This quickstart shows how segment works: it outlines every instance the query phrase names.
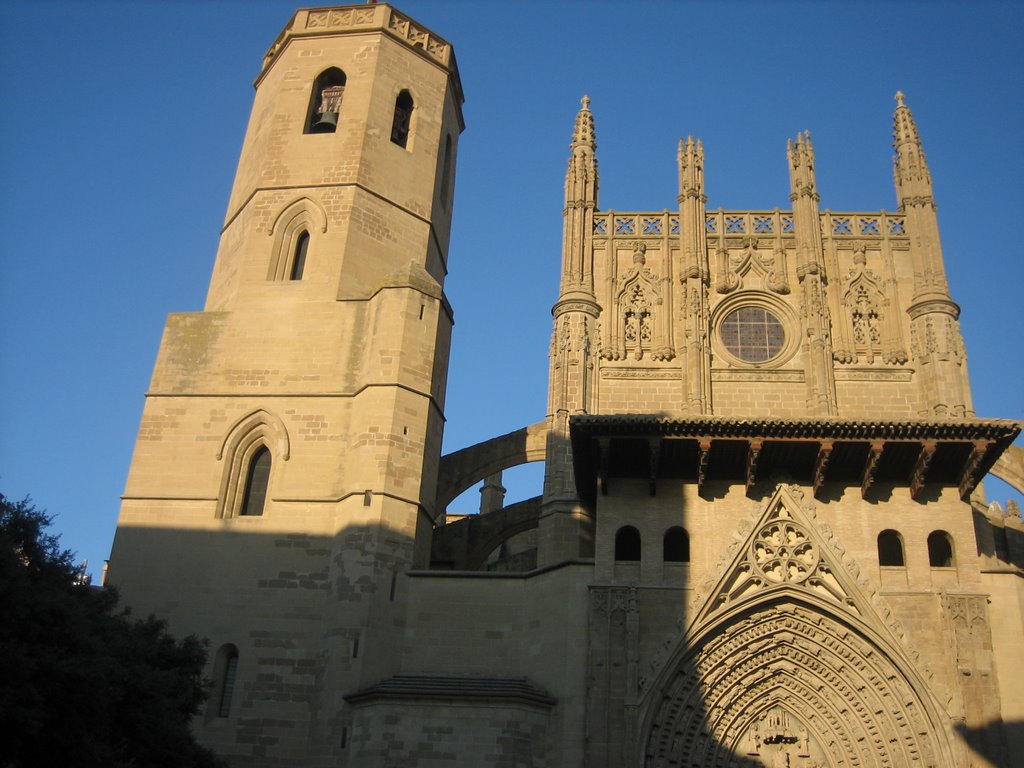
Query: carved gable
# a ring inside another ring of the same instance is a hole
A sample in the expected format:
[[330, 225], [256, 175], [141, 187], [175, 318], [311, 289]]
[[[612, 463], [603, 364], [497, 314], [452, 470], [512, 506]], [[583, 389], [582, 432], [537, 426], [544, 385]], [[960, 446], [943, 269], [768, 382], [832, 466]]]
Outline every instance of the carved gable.
[[703, 584], [704, 598], [687, 633], [645, 697], [643, 757], [647, 766], [708, 765], [749, 765], [752, 759], [768, 765], [805, 766], [825, 765], [932, 766], [951, 764], [949, 748], [937, 726], [941, 711], [912, 658], [897, 638], [903, 634], [880, 600], [860, 583], [857, 566], [834, 540], [828, 525], [817, 522], [799, 487], [780, 486], [760, 515], [742, 526], [717, 577]]
[[785, 588], [805, 591], [831, 603], [837, 608], [863, 618], [874, 613], [869, 600], [852, 579], [843, 560], [845, 553], [833, 543], [830, 526], [816, 523], [812, 505], [803, 506], [803, 492], [796, 486], [780, 486], [756, 522], [744, 521], [738, 534], [744, 537], [740, 547], [734, 542], [729, 551], [736, 553], [716, 584], [710, 579], [702, 585], [701, 592], [707, 595], [705, 603], [696, 613], [693, 625], [699, 625], [733, 604], [763, 592]]

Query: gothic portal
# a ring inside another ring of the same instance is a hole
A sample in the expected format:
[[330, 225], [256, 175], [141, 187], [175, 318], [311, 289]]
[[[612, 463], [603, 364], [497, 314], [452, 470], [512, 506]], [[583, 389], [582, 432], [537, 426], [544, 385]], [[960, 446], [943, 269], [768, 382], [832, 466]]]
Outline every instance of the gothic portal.
[[[820, 207], [811, 135], [799, 133], [786, 145], [792, 205], [788, 210], [709, 210], [704, 190], [705, 151], [697, 138], [679, 141], [677, 205], [661, 212], [600, 209], [595, 118], [585, 97], [573, 127], [566, 182], [559, 297], [553, 308], [548, 409], [535, 425], [441, 456], [452, 311], [444, 294], [463, 96], [451, 44], [389, 5], [371, 4], [298, 10], [264, 57], [205, 308], [168, 318], [139, 431], [108, 575], [134, 610], [166, 617], [174, 631], [209, 638], [211, 697], [196, 734], [236, 766], [752, 766], [803, 768], [1009, 766], [1024, 753], [1024, 689], [1013, 683], [1022, 633], [1024, 529], [978, 501], [976, 485], [995, 466], [1013, 466], [1018, 423], [974, 415], [956, 305], [947, 286], [930, 174], [917, 127], [903, 94], [897, 94], [894, 121], [896, 211], [835, 211]], [[543, 495], [504, 506], [501, 470], [529, 461], [545, 462]], [[483, 480], [480, 514], [448, 514], [449, 501]]]

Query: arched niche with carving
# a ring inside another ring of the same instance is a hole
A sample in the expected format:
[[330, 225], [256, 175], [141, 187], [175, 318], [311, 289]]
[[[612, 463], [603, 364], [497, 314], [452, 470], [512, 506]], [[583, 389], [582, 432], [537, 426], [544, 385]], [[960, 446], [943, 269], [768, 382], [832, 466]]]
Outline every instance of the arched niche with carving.
[[662, 281], [647, 265], [646, 244], [641, 241], [633, 243], [632, 267], [625, 271], [616, 281], [611, 294], [611, 304], [602, 320], [602, 338], [600, 356], [609, 360], [642, 359], [647, 356], [656, 361], [667, 361], [674, 357], [671, 336], [671, 321], [669, 308], [664, 299]]
[[854, 246], [853, 261], [854, 265], [842, 281], [841, 296], [843, 321], [836, 328], [833, 357], [837, 362], [847, 364], [880, 364], [895, 365], [907, 362], [898, 315], [893, 309], [891, 294], [894, 289], [891, 281], [887, 283], [875, 272], [867, 267], [867, 250], [862, 244]]

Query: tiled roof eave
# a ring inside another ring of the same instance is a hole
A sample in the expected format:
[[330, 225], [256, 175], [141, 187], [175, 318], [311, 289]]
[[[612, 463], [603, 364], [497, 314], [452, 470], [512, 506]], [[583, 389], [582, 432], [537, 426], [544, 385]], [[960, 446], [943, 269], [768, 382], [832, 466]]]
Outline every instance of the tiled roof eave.
[[744, 419], [711, 416], [680, 418], [638, 414], [624, 415], [578, 415], [570, 418], [570, 427], [574, 436], [599, 437], [649, 436], [695, 438], [735, 438], [865, 440], [921, 440], [926, 439], [968, 441], [976, 440], [1011, 441], [1020, 433], [1024, 423], [1001, 419], [965, 419], [884, 421], [851, 419], [784, 419], [766, 418]]

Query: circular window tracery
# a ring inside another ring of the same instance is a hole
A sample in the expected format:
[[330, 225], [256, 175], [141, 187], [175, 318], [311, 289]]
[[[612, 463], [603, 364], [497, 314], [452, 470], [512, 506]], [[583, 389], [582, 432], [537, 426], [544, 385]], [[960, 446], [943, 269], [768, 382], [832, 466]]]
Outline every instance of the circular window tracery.
[[748, 363], [760, 363], [769, 361], [778, 356], [783, 350], [786, 340], [786, 334], [782, 323], [777, 316], [767, 309], [757, 306], [743, 306], [727, 314], [720, 325], [719, 334], [723, 344], [730, 353], [739, 360]]
[[804, 530], [794, 522], [777, 520], [766, 525], [759, 531], [751, 547], [755, 565], [770, 582], [779, 583], [798, 583], [804, 581], [817, 567], [819, 559], [817, 549]]

